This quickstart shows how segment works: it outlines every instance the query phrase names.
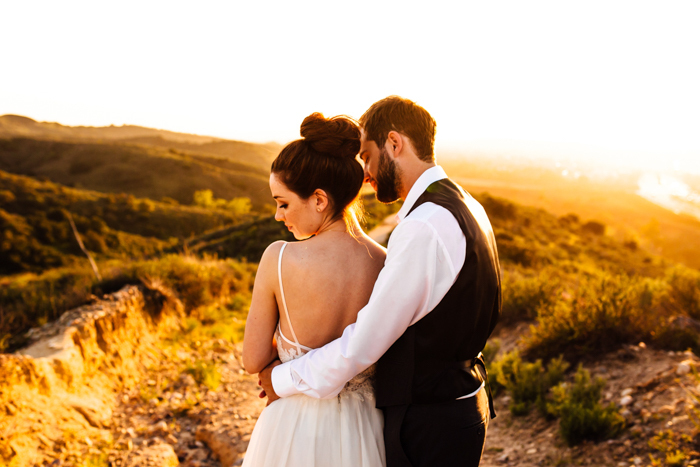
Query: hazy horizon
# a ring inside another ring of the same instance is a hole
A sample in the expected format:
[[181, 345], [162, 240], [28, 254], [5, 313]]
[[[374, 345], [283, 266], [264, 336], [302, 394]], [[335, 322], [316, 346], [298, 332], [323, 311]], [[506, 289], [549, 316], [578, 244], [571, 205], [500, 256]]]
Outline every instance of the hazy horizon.
[[[633, 172], [644, 171], [655, 171], [667, 173], [677, 173], [700, 174], [700, 154], [669, 154], [628, 150], [613, 150], [586, 144], [544, 141], [492, 139], [478, 139], [458, 145], [441, 144], [438, 138], [436, 142], [436, 153], [439, 160], [448, 161], [473, 158], [478, 160], [489, 159], [507, 159], [515, 163], [530, 162], [538, 167], [562, 168], [562, 170], [580, 169], [589, 171], [597, 167], [600, 173], [608, 173], [612, 171]], [[29, 115], [9, 114], [0, 114], [0, 117], [11, 115], [27, 118], [42, 123], [60, 124], [64, 126], [94, 128], [133, 126], [143, 126], [131, 123], [100, 125], [86, 124], [70, 125], [60, 121], [41, 121]], [[151, 128], [157, 130], [191, 134], [204, 137], [231, 139], [221, 135], [203, 134], [166, 128]], [[293, 140], [282, 141], [271, 138], [257, 141], [243, 140], [238, 141], [261, 144], [275, 144], [284, 145]]]
[[0, 8], [0, 39], [6, 44], [0, 100], [0, 114], [16, 114], [67, 125], [106, 126], [128, 124], [251, 142], [286, 142], [296, 138], [301, 120], [313, 111], [359, 117], [371, 103], [393, 93], [412, 99], [429, 110], [438, 123], [437, 151], [546, 152], [547, 145], [569, 157], [671, 167], [694, 171], [700, 156], [700, 113], [700, 69], [692, 58], [700, 55], [700, 30], [694, 24], [700, 10], [698, 2], [590, 2], [575, 4], [547, 1], [488, 4], [473, 2], [439, 3], [427, 9], [416, 3], [358, 1], [343, 7], [313, 0], [292, 5], [281, 1], [263, 5], [216, 2], [197, 6], [168, 2], [124, 2], [117, 8], [92, 2], [70, 1], [59, 4], [48, 2], [3, 4]]

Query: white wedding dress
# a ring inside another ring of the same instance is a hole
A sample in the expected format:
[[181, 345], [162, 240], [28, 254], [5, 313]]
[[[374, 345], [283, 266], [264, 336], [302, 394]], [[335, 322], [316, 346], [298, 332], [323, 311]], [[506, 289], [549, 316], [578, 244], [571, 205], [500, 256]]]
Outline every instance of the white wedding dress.
[[[376, 367], [372, 366], [349, 381], [337, 397], [330, 399], [318, 399], [300, 394], [277, 400], [263, 410], [254, 428], [242, 467], [382, 467], [386, 465], [383, 435], [383, 414], [375, 405], [373, 382]], [[275, 335], [279, 357], [283, 363], [298, 358], [313, 349], [299, 344], [290, 320], [282, 285], [281, 264], [285, 243], [279, 252], [278, 272], [282, 302], [282, 308], [294, 340], [290, 340], [282, 334], [279, 323]]]

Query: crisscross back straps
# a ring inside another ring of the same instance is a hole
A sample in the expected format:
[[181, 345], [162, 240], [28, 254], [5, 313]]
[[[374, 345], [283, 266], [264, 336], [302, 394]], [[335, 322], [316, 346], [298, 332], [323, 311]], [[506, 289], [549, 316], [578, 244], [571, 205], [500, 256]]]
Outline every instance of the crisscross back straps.
[[283, 311], [285, 315], [296, 347], [298, 352], [301, 353], [302, 351], [301, 346], [298, 340], [292, 325], [289, 315], [284, 292], [282, 278], [282, 271], [281, 271], [283, 252], [287, 245], [286, 241], [282, 246], [279, 254], [278, 265], [278, 269], [279, 285], [283, 308]]

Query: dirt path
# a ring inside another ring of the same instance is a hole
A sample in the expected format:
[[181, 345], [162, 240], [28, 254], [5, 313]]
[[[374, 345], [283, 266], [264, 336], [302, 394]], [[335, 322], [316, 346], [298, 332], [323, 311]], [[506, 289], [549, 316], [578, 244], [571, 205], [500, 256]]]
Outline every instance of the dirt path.
[[[240, 465], [255, 422], [265, 403], [258, 398], [257, 378], [244, 374], [240, 362], [240, 347], [218, 341], [191, 352], [179, 351], [161, 366], [153, 369], [153, 376], [139, 389], [123, 394], [120, 406], [115, 412], [114, 447], [108, 458], [116, 465], [179, 465], [166, 463], [160, 453], [170, 448], [180, 465], [210, 467]], [[632, 399], [625, 413], [629, 426], [619, 438], [599, 443], [585, 443], [573, 448], [567, 447], [558, 434], [558, 422], [547, 420], [535, 411], [524, 417], [513, 417], [508, 410], [508, 395], [501, 395], [496, 400], [498, 416], [490, 425], [482, 466], [501, 466], [594, 465], [598, 466], [651, 465], [649, 454], [660, 455], [649, 446], [649, 440], [661, 430], [671, 429], [676, 433], [692, 433], [693, 425], [687, 414], [693, 403], [689, 391], [698, 391], [691, 374], [678, 375], [677, 371], [682, 362], [699, 362], [692, 354], [659, 351], [631, 345], [587, 367], [593, 375], [603, 376], [608, 382], [605, 391], [606, 399], [619, 404], [626, 389]], [[180, 364], [195, 358], [214, 361], [221, 365], [222, 384], [214, 391], [196, 383], [190, 375], [177, 372]], [[698, 462], [688, 458], [682, 465], [694, 465]], [[518, 335], [517, 329], [510, 334]]]
[[[258, 416], [264, 406], [264, 401], [258, 398], [257, 378], [246, 374], [240, 362], [240, 346], [234, 346], [223, 340], [216, 340], [191, 350], [178, 350], [173, 356], [164, 352], [161, 364], [153, 367], [150, 376], [140, 387], [120, 394], [119, 407], [115, 410], [114, 443], [106, 458], [114, 466], [168, 465], [180, 465], [194, 467], [213, 467], [239, 465]], [[197, 383], [192, 375], [182, 371], [183, 366], [195, 361], [204, 361], [217, 366], [222, 380], [215, 390]]]
[[[659, 459], [666, 457], [650, 446], [649, 441], [661, 431], [670, 430], [678, 437], [696, 431], [689, 414], [697, 404], [691, 394], [700, 394], [700, 384], [688, 369], [699, 368], [700, 360], [691, 352], [672, 352], [650, 349], [642, 344], [636, 346], [626, 346], [598, 361], [583, 365], [594, 376], [601, 376], [607, 383], [603, 391], [605, 403], [614, 402], [621, 407], [628, 428], [617, 438], [597, 443], [586, 442], [576, 447], [568, 447], [558, 433], [558, 420], [548, 421], [535, 410], [525, 417], [515, 417], [508, 411], [509, 395], [501, 395], [494, 401], [499, 414], [489, 427], [482, 465], [487, 467], [510, 465], [528, 467], [532, 466], [565, 465], [626, 466], [651, 465], [650, 454]], [[495, 338], [501, 338], [507, 351], [512, 349], [519, 336], [527, 330], [524, 323], [514, 328], [501, 331]], [[677, 465], [696, 465], [700, 462], [697, 458], [689, 458]]]

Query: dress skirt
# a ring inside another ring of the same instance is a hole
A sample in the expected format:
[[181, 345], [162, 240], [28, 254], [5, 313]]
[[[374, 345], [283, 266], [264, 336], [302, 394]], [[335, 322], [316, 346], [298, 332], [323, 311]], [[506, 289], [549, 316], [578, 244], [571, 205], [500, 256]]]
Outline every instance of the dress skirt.
[[277, 400], [263, 410], [253, 431], [243, 464], [244, 467], [381, 467], [386, 466], [383, 433], [383, 414], [375, 405], [374, 397], [367, 397], [359, 392], [351, 392], [344, 390], [339, 396], [331, 399], [317, 399], [301, 394]]

